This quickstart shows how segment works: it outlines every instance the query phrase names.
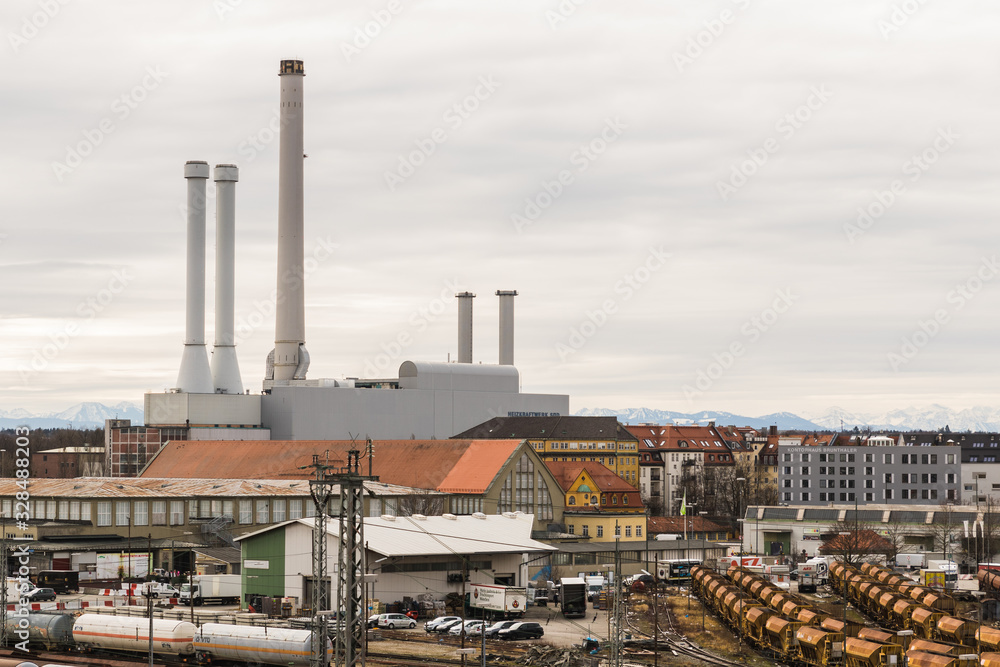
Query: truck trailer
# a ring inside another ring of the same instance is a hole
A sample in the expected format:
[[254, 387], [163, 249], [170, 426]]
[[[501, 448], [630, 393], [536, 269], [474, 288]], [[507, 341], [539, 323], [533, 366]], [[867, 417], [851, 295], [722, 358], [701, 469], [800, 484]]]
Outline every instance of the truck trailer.
[[[194, 605], [213, 603], [224, 604], [240, 604], [242, 595], [242, 575], [195, 575], [193, 585], [194, 592], [193, 601]], [[189, 604], [191, 600], [192, 584], [185, 583], [181, 586], [179, 600], [181, 604]]]
[[468, 607], [483, 610], [485, 617], [493, 619], [519, 619], [524, 615], [527, 602], [527, 590], [523, 587], [513, 587], [496, 585], [470, 584], [470, 590], [467, 594]]
[[584, 617], [587, 612], [587, 585], [584, 579], [576, 577], [571, 578], [561, 578], [559, 584], [559, 599], [562, 612], [565, 618], [577, 618]]

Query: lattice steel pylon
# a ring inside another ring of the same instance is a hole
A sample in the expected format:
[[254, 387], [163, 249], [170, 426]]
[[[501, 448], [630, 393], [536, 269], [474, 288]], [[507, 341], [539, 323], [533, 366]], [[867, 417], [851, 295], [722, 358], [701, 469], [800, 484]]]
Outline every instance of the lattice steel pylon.
[[363, 501], [364, 481], [378, 478], [359, 475], [359, 450], [353, 449], [348, 452], [347, 466], [336, 469], [319, 461], [319, 455], [314, 455], [312, 466], [316, 471], [316, 479], [310, 481], [310, 489], [316, 508], [312, 547], [313, 557], [313, 582], [312, 599], [313, 611], [311, 667], [328, 667], [329, 658], [326, 648], [328, 614], [320, 613], [330, 610], [327, 582], [327, 519], [331, 514], [331, 502], [337, 496], [333, 509], [339, 520], [338, 554], [336, 600], [337, 617], [334, 647], [334, 664], [338, 667], [352, 667], [365, 664], [363, 648], [366, 630], [366, 617], [364, 608], [364, 577], [365, 561], [363, 531]]

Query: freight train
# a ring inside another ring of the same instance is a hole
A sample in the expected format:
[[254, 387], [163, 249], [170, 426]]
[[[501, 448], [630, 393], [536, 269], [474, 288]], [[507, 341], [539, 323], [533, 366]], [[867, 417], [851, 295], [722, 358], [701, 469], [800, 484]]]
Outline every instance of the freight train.
[[[193, 623], [177, 620], [153, 619], [153, 647], [154, 654], [174, 656], [184, 661], [199, 664], [224, 664], [228, 661], [266, 665], [309, 665], [311, 654], [311, 630], [306, 630], [206, 623], [199, 630]], [[150, 647], [149, 619], [97, 614], [31, 613], [25, 616], [7, 616], [8, 636], [22, 638], [30, 649], [51, 651], [92, 652], [107, 652], [148, 655]], [[332, 657], [332, 644], [327, 639], [327, 653]], [[1, 661], [0, 667], [9, 667]]]
[[[719, 618], [754, 647], [779, 661], [812, 667], [885, 667], [904, 664], [904, 657], [913, 667], [970, 667], [976, 663], [975, 649], [966, 644], [948, 641], [941, 636], [969, 638], [967, 627], [956, 628], [945, 622], [933, 639], [918, 638], [910, 628], [891, 631], [864, 627], [860, 624], [836, 618], [815, 607], [808, 599], [781, 589], [747, 569], [733, 568], [724, 576], [700, 566], [693, 571], [692, 589]], [[998, 651], [982, 655], [997, 656], [991, 667], [1000, 667], [1000, 631], [985, 627], [979, 641], [983, 651]], [[909, 609], [910, 617], [922, 606], [898, 605], [899, 600], [885, 599], [884, 592], [872, 598], [872, 605], [887, 605], [899, 615]], [[853, 580], [857, 589], [870, 578], [858, 572], [859, 578]], [[935, 621], [948, 618], [965, 621], [934, 610]], [[890, 620], [904, 618], [883, 610], [881, 618]], [[841, 578], [849, 577], [854, 573], [840, 567]]]

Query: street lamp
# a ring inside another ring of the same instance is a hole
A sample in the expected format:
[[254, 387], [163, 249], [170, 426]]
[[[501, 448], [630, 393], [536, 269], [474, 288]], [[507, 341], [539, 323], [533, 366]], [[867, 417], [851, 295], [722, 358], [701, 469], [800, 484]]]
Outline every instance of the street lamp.
[[[738, 495], [737, 500], [737, 526], [740, 532], [740, 538], [741, 542], [740, 549], [740, 556], [742, 557], [743, 552], [743, 526], [741, 525], [744, 519], [744, 514], [742, 510], [742, 505], [743, 485], [747, 481], [745, 477], [736, 478]], [[740, 563], [742, 566], [742, 558], [741, 559]]]

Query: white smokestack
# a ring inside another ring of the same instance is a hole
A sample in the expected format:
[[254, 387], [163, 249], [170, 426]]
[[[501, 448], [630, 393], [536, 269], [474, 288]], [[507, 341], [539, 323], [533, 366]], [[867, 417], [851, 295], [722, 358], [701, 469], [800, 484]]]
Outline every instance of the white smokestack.
[[477, 296], [469, 291], [455, 294], [458, 301], [458, 349], [457, 362], [471, 364], [473, 355], [473, 299]]
[[234, 315], [235, 263], [235, 188], [238, 181], [238, 169], [235, 165], [221, 164], [215, 166], [214, 179], [216, 186], [217, 220], [215, 314], [215, 342], [211, 363], [213, 383], [216, 393], [242, 394], [244, 390], [235, 349]]
[[518, 291], [506, 291], [500, 290], [495, 293], [500, 298], [499, 303], [499, 365], [514, 365], [514, 298], [518, 295]]
[[184, 176], [187, 181], [187, 262], [186, 285], [186, 328], [183, 353], [176, 387], [188, 393], [213, 393], [214, 389], [205, 342], [205, 293], [206, 183], [209, 176], [209, 165], [203, 161], [189, 161], [185, 164]]
[[277, 294], [275, 346], [273, 352], [273, 370], [268, 373], [275, 380], [305, 379], [308, 363], [308, 355], [305, 350], [304, 297], [303, 179], [304, 165], [303, 138], [303, 84], [305, 75], [303, 62], [299, 60], [282, 60], [279, 69], [280, 92], [280, 125], [279, 172]]

